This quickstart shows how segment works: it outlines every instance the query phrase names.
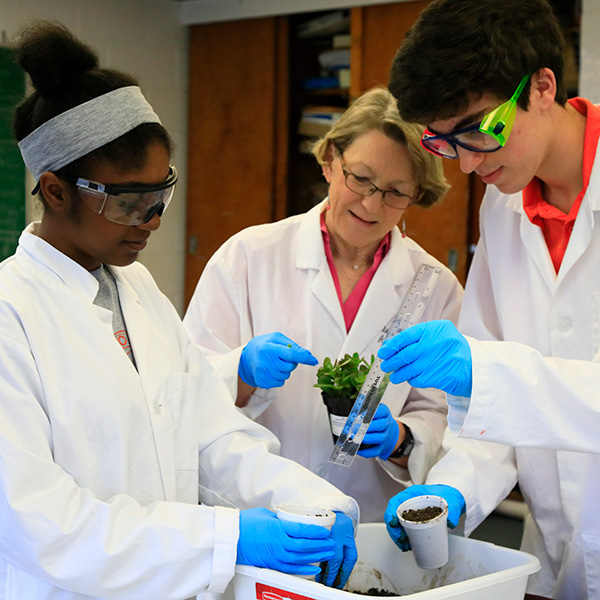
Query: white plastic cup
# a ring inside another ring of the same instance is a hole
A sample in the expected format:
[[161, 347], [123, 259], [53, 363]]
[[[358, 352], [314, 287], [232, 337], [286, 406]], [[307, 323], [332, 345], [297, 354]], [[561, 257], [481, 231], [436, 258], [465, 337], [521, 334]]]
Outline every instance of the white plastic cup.
[[[406, 500], [397, 509], [397, 517], [405, 530], [412, 548], [417, 566], [422, 569], [433, 569], [441, 567], [448, 562], [448, 541], [447, 518], [448, 509], [446, 501], [442, 497], [431, 495], [423, 495]], [[433, 518], [425, 521], [415, 521], [407, 520], [403, 515], [405, 511], [422, 509], [428, 507], [441, 507], [442, 513]]]
[[[307, 505], [297, 504], [285, 504], [278, 507], [276, 513], [278, 519], [285, 521], [302, 523], [303, 524], [312, 524], [324, 527], [330, 531], [336, 520], [336, 513], [330, 510]], [[306, 579], [314, 579], [314, 576], [306, 575], [297, 575]], [[319, 568], [319, 563], [312, 563]]]

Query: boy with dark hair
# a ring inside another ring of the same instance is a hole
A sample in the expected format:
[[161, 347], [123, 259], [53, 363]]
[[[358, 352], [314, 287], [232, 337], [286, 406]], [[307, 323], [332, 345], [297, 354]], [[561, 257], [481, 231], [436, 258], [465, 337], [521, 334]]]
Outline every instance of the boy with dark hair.
[[600, 598], [600, 519], [593, 505], [600, 488], [600, 247], [600, 160], [595, 160], [600, 130], [600, 110], [582, 97], [567, 101], [562, 76], [562, 39], [560, 29], [547, 0], [435, 0], [421, 15], [394, 58], [389, 88], [397, 98], [401, 117], [427, 125], [421, 144], [435, 154], [460, 161], [462, 171], [478, 173], [488, 186], [480, 213], [480, 239], [468, 279], [458, 330], [448, 321], [432, 321], [409, 328], [384, 344], [379, 353], [393, 383], [405, 381], [416, 387], [434, 387], [446, 391], [449, 410], [445, 445], [447, 453], [430, 472], [425, 486], [413, 486], [390, 500], [385, 518], [392, 538], [406, 550], [407, 540], [394, 514], [401, 501], [426, 492], [444, 496], [450, 504], [449, 523], [454, 526], [466, 510], [465, 533], [470, 534], [518, 482], [530, 512], [521, 546], [540, 558], [542, 569], [530, 581], [530, 591], [563, 600]]
[[[567, 102], [567, 95], [563, 79], [563, 58], [565, 45], [560, 27], [549, 4], [545, 1], [513, 0], [507, 3], [488, 0], [477, 2], [457, 0], [431, 3], [422, 13], [420, 19], [408, 33], [392, 64], [388, 88], [397, 99], [399, 110], [405, 119], [427, 125], [437, 119], [448, 118], [463, 113], [471, 100], [486, 92], [503, 99], [510, 98], [522, 77], [546, 67], [553, 71], [557, 85], [556, 102], [562, 106]], [[528, 83], [518, 103], [521, 108], [527, 110], [530, 87]]]

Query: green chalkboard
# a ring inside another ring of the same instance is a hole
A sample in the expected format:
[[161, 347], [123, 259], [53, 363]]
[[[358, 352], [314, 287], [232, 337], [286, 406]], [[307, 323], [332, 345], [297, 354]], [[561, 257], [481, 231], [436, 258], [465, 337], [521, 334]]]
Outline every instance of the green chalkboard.
[[25, 225], [25, 168], [17, 146], [11, 131], [12, 112], [15, 105], [25, 96], [25, 76], [23, 72], [14, 61], [14, 50], [0, 47], [0, 259], [4, 259], [15, 251], [20, 233]]

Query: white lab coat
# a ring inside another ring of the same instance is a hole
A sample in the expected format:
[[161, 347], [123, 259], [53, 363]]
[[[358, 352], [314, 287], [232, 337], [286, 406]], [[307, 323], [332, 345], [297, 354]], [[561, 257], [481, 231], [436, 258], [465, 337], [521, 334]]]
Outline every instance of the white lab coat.
[[[450, 451], [432, 471], [428, 481], [456, 485], [467, 499], [466, 532], [472, 531], [518, 481], [532, 516], [527, 524], [522, 548], [540, 557], [542, 571], [531, 579], [530, 591], [562, 600], [600, 599], [600, 515], [597, 508], [600, 489], [600, 158], [599, 154], [558, 275], [555, 271], [541, 229], [530, 222], [522, 208], [522, 194], [504, 195], [494, 188], [487, 189], [481, 211], [481, 237], [469, 275], [459, 328], [469, 337], [473, 360], [473, 392], [468, 412], [462, 407], [450, 408], [449, 425], [461, 437], [445, 436]], [[509, 444], [482, 444], [466, 438]]]
[[240, 512], [232, 507], [264, 506], [274, 508], [279, 502], [304, 500], [335, 506], [357, 519], [356, 503], [303, 468], [268, 452], [278, 450], [273, 435], [234, 410], [230, 392], [186, 334], [177, 313], [142, 264], [113, 268], [138, 371], [113, 336], [111, 312], [92, 303], [99, 285], [94, 276], [34, 234], [31, 226], [21, 237], [16, 255], [1, 263], [0, 274], [0, 597], [12, 600], [68, 600], [97, 598], [153, 600], [182, 599], [204, 591], [221, 593], [234, 573]]
[[[457, 319], [463, 291], [454, 275], [413, 241], [402, 237], [397, 227], [392, 232], [391, 247], [375, 274], [349, 333], [345, 326], [340, 305], [325, 255], [319, 218], [327, 203], [322, 203], [304, 214], [273, 223], [249, 228], [235, 235], [216, 252], [203, 272], [183, 321], [191, 335], [212, 357], [213, 363], [235, 383], [242, 347], [257, 335], [279, 331], [310, 350], [321, 364], [325, 356], [333, 359], [356, 352], [369, 358], [378, 351], [377, 339], [382, 328], [398, 310], [416, 269], [423, 262], [441, 266], [442, 275], [423, 317], [424, 320], [439, 318]], [[446, 419], [444, 396], [438, 390], [416, 390], [406, 384], [388, 386], [384, 400], [394, 414], [410, 427], [416, 441], [407, 470], [391, 463], [357, 456], [351, 468], [328, 463], [333, 446], [327, 412], [315, 383], [317, 367], [299, 365], [283, 387], [269, 390], [257, 389], [245, 411], [276, 434], [280, 441], [282, 455], [299, 462], [356, 499], [360, 505], [362, 522], [381, 521], [389, 498], [409, 484], [423, 482], [428, 471], [438, 458]]]

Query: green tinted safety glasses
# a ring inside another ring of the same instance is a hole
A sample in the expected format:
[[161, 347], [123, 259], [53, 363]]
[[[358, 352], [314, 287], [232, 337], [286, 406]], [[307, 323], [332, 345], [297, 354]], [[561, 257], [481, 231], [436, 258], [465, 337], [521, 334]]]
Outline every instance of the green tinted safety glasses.
[[473, 152], [495, 152], [505, 145], [512, 129], [516, 115], [517, 101], [532, 74], [528, 74], [521, 81], [518, 87], [510, 99], [485, 116], [482, 121], [447, 134], [439, 134], [427, 129], [422, 136], [421, 145], [433, 154], [446, 158], [454, 159], [458, 158], [458, 146]]

